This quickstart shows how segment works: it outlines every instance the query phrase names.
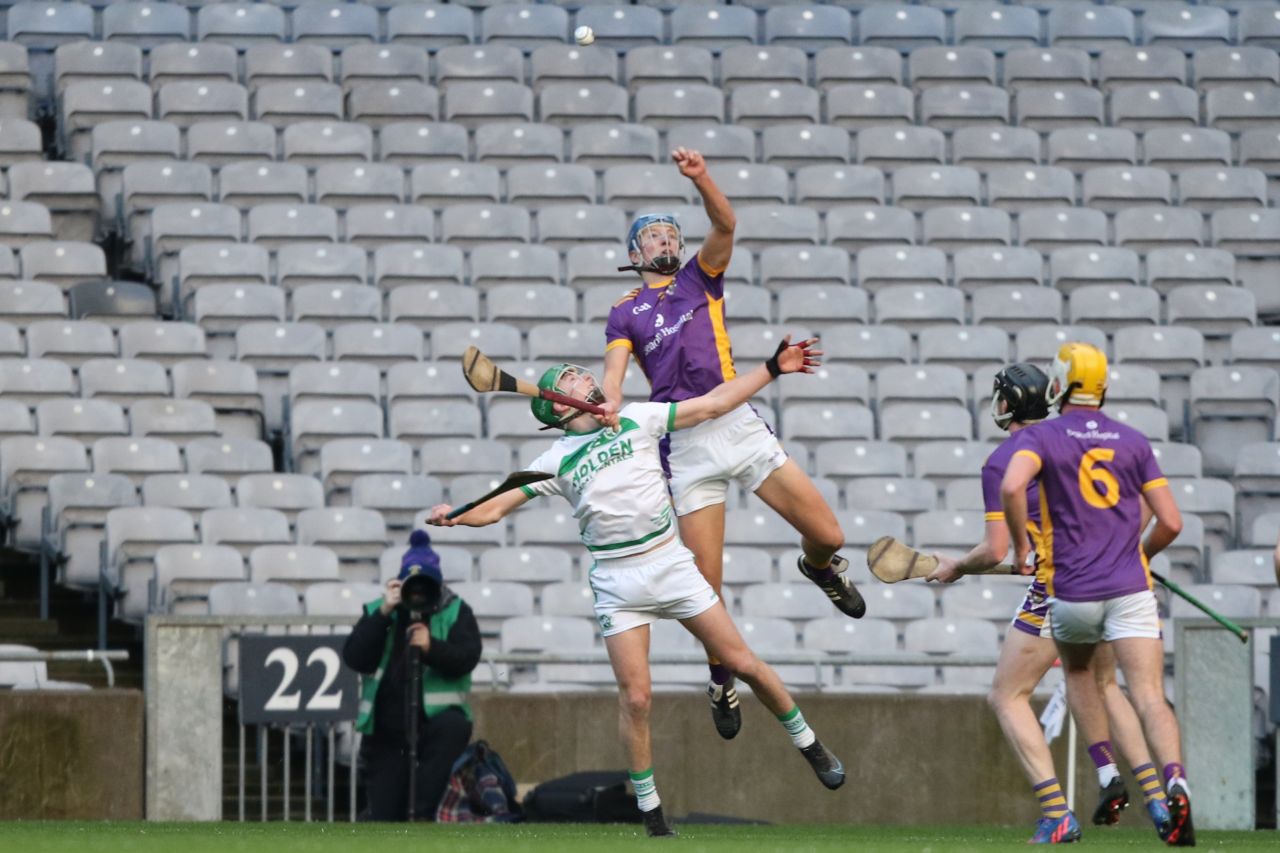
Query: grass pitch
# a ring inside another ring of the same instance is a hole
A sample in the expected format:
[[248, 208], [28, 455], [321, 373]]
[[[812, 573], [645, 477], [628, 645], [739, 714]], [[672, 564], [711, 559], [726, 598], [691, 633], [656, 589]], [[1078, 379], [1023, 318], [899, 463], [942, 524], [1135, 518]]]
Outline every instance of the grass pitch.
[[[646, 839], [640, 826], [539, 824], [446, 826], [424, 825], [232, 823], [198, 824], [50, 822], [0, 824], [0, 850], [18, 853], [117, 853], [323, 853], [358, 853], [363, 850], [390, 853], [597, 853], [626, 850], [732, 853], [847, 851], [870, 853], [947, 853], [954, 851], [1025, 851], [1032, 827], [853, 827], [837, 825], [748, 826], [740, 825], [677, 825], [678, 839]], [[1198, 832], [1199, 851], [1273, 851], [1280, 845], [1280, 833], [1260, 832]], [[1151, 830], [1085, 828], [1084, 843], [1094, 849], [1156, 850], [1163, 848]]]

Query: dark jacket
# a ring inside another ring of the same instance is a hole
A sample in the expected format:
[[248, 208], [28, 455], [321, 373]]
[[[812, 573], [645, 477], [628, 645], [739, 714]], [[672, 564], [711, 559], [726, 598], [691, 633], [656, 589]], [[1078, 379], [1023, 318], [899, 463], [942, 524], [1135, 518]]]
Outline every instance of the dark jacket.
[[[423, 657], [423, 663], [446, 677], [459, 677], [471, 672], [478, 664], [482, 649], [480, 631], [472, 610], [462, 600], [456, 621], [450, 630], [447, 640], [432, 638], [430, 649]], [[406, 665], [407, 634], [407, 630], [396, 632], [387, 669], [379, 686], [374, 705], [374, 730], [379, 734], [403, 735], [406, 730], [406, 694], [409, 674]], [[345, 642], [342, 656], [347, 665], [361, 674], [370, 675], [376, 671], [384, 653], [387, 635], [392, 625], [392, 618], [376, 611], [362, 616]], [[447, 592], [444, 604], [452, 594]]]

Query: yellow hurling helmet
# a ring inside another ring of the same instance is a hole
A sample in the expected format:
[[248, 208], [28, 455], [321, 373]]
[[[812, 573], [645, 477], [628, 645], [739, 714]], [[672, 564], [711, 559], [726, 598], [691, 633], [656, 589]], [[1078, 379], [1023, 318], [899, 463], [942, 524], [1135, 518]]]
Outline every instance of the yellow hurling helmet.
[[1080, 342], [1070, 342], [1061, 346], [1052, 364], [1046, 398], [1048, 404], [1060, 407], [1065, 403], [1089, 406], [1102, 406], [1105, 395], [1108, 378], [1108, 366], [1105, 354], [1095, 346]]

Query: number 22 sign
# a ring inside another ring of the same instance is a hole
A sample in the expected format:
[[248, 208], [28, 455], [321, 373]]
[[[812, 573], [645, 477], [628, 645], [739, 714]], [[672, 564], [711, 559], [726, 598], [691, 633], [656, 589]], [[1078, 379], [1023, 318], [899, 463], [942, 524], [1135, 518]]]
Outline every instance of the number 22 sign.
[[326, 636], [294, 637], [244, 635], [239, 638], [240, 675], [240, 723], [245, 724], [267, 723], [282, 724], [326, 723], [353, 720], [357, 716], [359, 687], [357, 674], [343, 663], [340, 652], [344, 637]]

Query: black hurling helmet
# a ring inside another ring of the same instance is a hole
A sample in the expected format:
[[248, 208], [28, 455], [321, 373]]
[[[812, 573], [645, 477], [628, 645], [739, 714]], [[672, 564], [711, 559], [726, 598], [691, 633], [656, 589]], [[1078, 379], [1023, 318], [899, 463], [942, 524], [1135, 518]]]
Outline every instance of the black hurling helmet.
[[[1049, 379], [1043, 371], [1029, 363], [1015, 363], [1002, 369], [995, 375], [991, 408], [991, 414], [998, 427], [1007, 431], [1012, 422], [1033, 423], [1048, 418], [1049, 410], [1045, 395]], [[1001, 400], [1004, 404], [1002, 411]]]

